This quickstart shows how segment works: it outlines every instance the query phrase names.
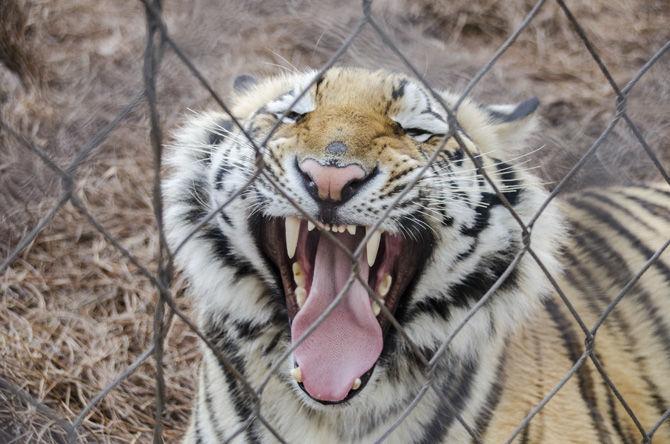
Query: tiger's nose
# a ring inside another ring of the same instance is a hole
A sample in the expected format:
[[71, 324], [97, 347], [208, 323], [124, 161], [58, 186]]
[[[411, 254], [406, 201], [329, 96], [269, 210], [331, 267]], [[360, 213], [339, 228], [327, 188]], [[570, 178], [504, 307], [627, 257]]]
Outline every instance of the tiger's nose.
[[360, 166], [356, 164], [351, 164], [344, 166], [337, 166], [323, 165], [313, 159], [306, 159], [299, 164], [299, 168], [303, 174], [306, 188], [315, 199], [319, 201], [343, 202], [349, 199], [362, 186], [367, 175], [365, 170]]

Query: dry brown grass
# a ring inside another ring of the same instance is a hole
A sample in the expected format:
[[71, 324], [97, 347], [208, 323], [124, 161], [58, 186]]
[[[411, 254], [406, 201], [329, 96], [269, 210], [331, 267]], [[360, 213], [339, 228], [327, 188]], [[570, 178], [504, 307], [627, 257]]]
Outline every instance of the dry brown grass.
[[[0, 279], [0, 376], [23, 389], [70, 420], [104, 387], [151, 345], [155, 292], [149, 282], [68, 204]], [[20, 49], [50, 68], [27, 71], [41, 80], [21, 83], [13, 73], [0, 70], [0, 117], [47, 150], [62, 165], [140, 89], [144, 18], [138, 3], [94, 0], [53, 2], [36, 0], [25, 6], [26, 16]], [[322, 64], [345, 36], [358, 15], [358, 1], [344, 9], [331, 2], [302, 6], [295, 2], [244, 2], [200, 0], [193, 2], [167, 2], [166, 20], [178, 41], [215, 86], [225, 92], [233, 75], [245, 72], [261, 74], [288, 68], [284, 57], [299, 67]], [[474, 93], [496, 101], [539, 95], [547, 128], [542, 139], [547, 146], [536, 159], [548, 180], [559, 178], [612, 116], [614, 97], [553, 1], [548, 3], [532, 26]], [[401, 0], [381, 2], [376, 6], [403, 49], [436, 85], [461, 87], [520, 21], [532, 2], [473, 1], [413, 2], [411, 9]], [[152, 164], [144, 109], [140, 107], [111, 136], [77, 177], [77, 193], [100, 223], [149, 268], [155, 267], [156, 232], [151, 209]], [[591, 2], [569, 2], [618, 81], [626, 81], [669, 36], [670, 5], [665, 1], [603, 0]], [[0, 251], [7, 251], [49, 206], [60, 189], [58, 181], [38, 161], [4, 133], [0, 132]], [[85, 439], [106, 442], [147, 442], [153, 422], [154, 364], [151, 358], [98, 405], [84, 422]], [[197, 340], [182, 322], [174, 321], [167, 337], [165, 372], [168, 383], [166, 438], [172, 442], [182, 433], [187, 421], [198, 359]], [[642, 82], [629, 106], [659, 154], [669, 160], [667, 59]], [[169, 52], [163, 62], [160, 81], [160, 108], [165, 128], [173, 128], [186, 108], [200, 109], [213, 103]], [[649, 178], [649, 164], [633, 154], [630, 134], [620, 130], [582, 176], [581, 182]], [[60, 441], [62, 431], [7, 392], [0, 390], [0, 442], [17, 435], [19, 443], [31, 440]], [[371, 34], [364, 34], [345, 59], [346, 63], [402, 69]], [[180, 296], [179, 303], [188, 311], [188, 301]]]

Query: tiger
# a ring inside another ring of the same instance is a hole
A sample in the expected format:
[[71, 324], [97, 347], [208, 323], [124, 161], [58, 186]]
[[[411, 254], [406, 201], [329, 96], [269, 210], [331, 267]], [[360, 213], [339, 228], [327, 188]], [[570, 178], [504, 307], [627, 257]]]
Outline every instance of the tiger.
[[[337, 65], [321, 73], [310, 70], [258, 79], [244, 74], [235, 81], [230, 115], [219, 111], [193, 112], [173, 134], [163, 186], [167, 241], [188, 284], [199, 328], [204, 339], [191, 420], [184, 443], [353, 442], [428, 443], [464, 442], [639, 443], [653, 429], [655, 442], [670, 442], [670, 424], [660, 421], [670, 406], [670, 273], [668, 253], [659, 257], [633, 285], [628, 283], [670, 236], [670, 192], [667, 185], [645, 184], [589, 188], [555, 198], [524, 161], [531, 138], [539, 128], [537, 97], [516, 104], [484, 105], [458, 95], [446, 90], [434, 91], [409, 74]], [[600, 317], [625, 286], [632, 287], [601, 322]], [[590, 341], [584, 331], [599, 325]]]

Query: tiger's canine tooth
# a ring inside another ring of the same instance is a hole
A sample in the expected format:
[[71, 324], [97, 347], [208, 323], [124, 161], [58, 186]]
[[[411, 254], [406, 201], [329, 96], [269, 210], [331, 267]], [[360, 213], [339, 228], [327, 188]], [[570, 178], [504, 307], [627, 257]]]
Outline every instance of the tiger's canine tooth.
[[[375, 231], [370, 237], [368, 241], [366, 246], [367, 260], [369, 266], [371, 267], [374, 265], [379, 248], [380, 241], [381, 237], [381, 233], [379, 231]], [[366, 237], [370, 228], [366, 227]]]
[[356, 378], [353, 383], [352, 386], [352, 390], [356, 390], [359, 389], [362, 383], [361, 379], [360, 378]]
[[304, 287], [305, 281], [305, 277], [303, 273], [299, 262], [294, 262], [292, 266], [294, 281], [298, 287]]
[[300, 222], [297, 218], [288, 216], [290, 217], [286, 217], [285, 224], [285, 236], [287, 252], [290, 259], [294, 257], [297, 246], [299, 234]]
[[298, 286], [294, 292], [296, 299], [297, 304], [299, 308], [302, 308], [306, 300], [307, 296], [307, 294], [305, 288]]
[[301, 383], [302, 381], [302, 375], [301, 371], [299, 367], [294, 367], [290, 372], [291, 376], [293, 377], [296, 382]]
[[314, 230], [315, 226], [314, 222], [308, 221], [307, 225], [308, 231], [310, 231]]
[[381, 297], [383, 297], [387, 295], [389, 291], [392, 284], [392, 276], [389, 274], [385, 274], [380, 283], [378, 287], [378, 292]]
[[356, 226], [354, 225], [347, 225], [347, 227], [346, 228], [349, 233], [349, 234], [354, 235], [356, 234]]

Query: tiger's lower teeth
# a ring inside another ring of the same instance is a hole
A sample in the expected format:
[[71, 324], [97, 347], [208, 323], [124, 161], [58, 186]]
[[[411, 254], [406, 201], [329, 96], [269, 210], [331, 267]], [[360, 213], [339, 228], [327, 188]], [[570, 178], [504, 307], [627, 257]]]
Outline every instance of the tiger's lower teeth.
[[352, 390], [356, 390], [359, 389], [362, 383], [361, 379], [360, 378], [356, 378], [353, 383], [352, 386]]
[[305, 277], [301, 267], [299, 263], [295, 262], [292, 266], [294, 281], [297, 287], [304, 287], [305, 285]]
[[382, 278], [378, 287], [378, 293], [382, 298], [386, 296], [388, 293], [390, 289], [392, 282], [392, 278], [390, 274], [385, 274], [383, 278]]
[[302, 287], [297, 287], [295, 291], [295, 295], [297, 304], [299, 308], [302, 308], [305, 303], [307, 295], [307, 294], [306, 290]]
[[296, 382], [301, 383], [302, 381], [302, 376], [301, 369], [298, 367], [296, 367], [292, 369], [290, 373]]
[[381, 308], [379, 304], [375, 301], [373, 301], [372, 304], [372, 310], [374, 315], [377, 316], [380, 314], [381, 310]]

